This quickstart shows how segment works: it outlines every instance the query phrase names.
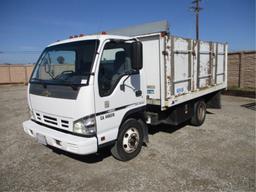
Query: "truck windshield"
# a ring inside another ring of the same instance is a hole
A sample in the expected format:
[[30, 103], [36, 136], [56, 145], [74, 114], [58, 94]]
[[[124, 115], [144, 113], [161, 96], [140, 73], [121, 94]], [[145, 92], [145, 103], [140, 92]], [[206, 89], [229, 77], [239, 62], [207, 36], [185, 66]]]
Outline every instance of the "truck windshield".
[[79, 84], [87, 82], [90, 74], [92, 66], [98, 46], [99, 42], [98, 40], [88, 40], [84, 41], [81, 41], [63, 44], [47, 47], [42, 54], [39, 59], [36, 65], [31, 78], [30, 82], [42, 83], [47, 84]]

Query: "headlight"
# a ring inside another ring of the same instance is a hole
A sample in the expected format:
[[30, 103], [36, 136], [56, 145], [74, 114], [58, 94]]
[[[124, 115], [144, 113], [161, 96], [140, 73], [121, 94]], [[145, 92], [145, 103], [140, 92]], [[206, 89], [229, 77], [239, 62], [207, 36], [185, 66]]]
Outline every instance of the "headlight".
[[73, 127], [73, 132], [75, 133], [91, 136], [96, 134], [96, 121], [95, 116], [88, 116], [90, 117], [85, 117], [74, 122]]

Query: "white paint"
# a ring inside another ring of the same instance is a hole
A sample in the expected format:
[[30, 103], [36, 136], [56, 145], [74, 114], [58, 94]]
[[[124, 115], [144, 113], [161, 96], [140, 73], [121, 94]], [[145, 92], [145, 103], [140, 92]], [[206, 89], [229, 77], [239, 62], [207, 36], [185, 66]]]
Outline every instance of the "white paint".
[[29, 135], [35, 139], [36, 139], [38, 133], [46, 137], [45, 138], [47, 143], [47, 144], [55, 147], [72, 153], [84, 155], [87, 154], [96, 153], [97, 151], [97, 141], [96, 137], [86, 138], [60, 132], [37, 124], [30, 120], [23, 122], [24, 131]]
[[[51, 129], [37, 124], [31, 121], [24, 122], [23, 126], [26, 133], [35, 138], [37, 132], [44, 136], [48, 144], [73, 153], [82, 154], [96, 153], [98, 145], [111, 141], [116, 140], [121, 122], [128, 111], [140, 107], [145, 106], [147, 97], [156, 101], [155, 103], [160, 103], [161, 108], [165, 109], [192, 99], [226, 88], [227, 84], [227, 78], [223, 82], [223, 75], [217, 75], [217, 85], [214, 84], [210, 85], [204, 78], [199, 81], [200, 87], [197, 87], [198, 66], [197, 65], [198, 56], [197, 46], [195, 41], [178, 37], [174, 37], [174, 45], [173, 50], [184, 53], [174, 54], [174, 77], [171, 76], [172, 72], [171, 59], [171, 37], [162, 37], [158, 34], [150, 34], [138, 37], [143, 44], [143, 68], [139, 74], [130, 76], [125, 82], [125, 91], [120, 90], [120, 86], [127, 76], [123, 76], [112, 93], [108, 96], [103, 97], [99, 96], [98, 77], [100, 60], [105, 44], [111, 39], [121, 39], [126, 40], [131, 37], [107, 35], [95, 35], [76, 38], [65, 40], [49, 45], [49, 46], [84, 40], [99, 39], [100, 43], [92, 70], [95, 75], [91, 76], [87, 86], [81, 87], [78, 94], [77, 99], [73, 100], [39, 96], [28, 94], [28, 104], [35, 114], [46, 115], [57, 119], [57, 123], [56, 128], [72, 132], [73, 130], [73, 122], [86, 116], [103, 112], [108, 110], [108, 113], [96, 116], [97, 133], [96, 137], [87, 138], [76, 136]], [[218, 60], [217, 73], [225, 73], [225, 77], [227, 77], [227, 46], [219, 44], [219, 52], [225, 53], [225, 60], [223, 55], [219, 55]], [[200, 77], [208, 75], [209, 66], [209, 54], [200, 54]], [[201, 52], [210, 52], [209, 42], [200, 42]], [[69, 125], [67, 128], [61, 127], [61, 120], [69, 121]], [[212, 79], [215, 83], [215, 60], [213, 60]], [[143, 94], [137, 98], [135, 94], [135, 90], [141, 90]], [[188, 48], [188, 40], [196, 45], [190, 50]], [[182, 81], [187, 80], [183, 82], [177, 83], [172, 88], [172, 81]], [[194, 51], [196, 55], [189, 57], [190, 51]], [[43, 120], [35, 119], [41, 123], [48, 124]], [[57, 145], [56, 140], [60, 141], [63, 145]], [[189, 72], [189, 58], [190, 58], [191, 69]], [[88, 82], [83, 80], [80, 82], [85, 84]], [[106, 118], [108, 114], [112, 114], [110, 118]], [[216, 51], [216, 44], [214, 44], [214, 51]], [[189, 81], [191, 84], [191, 89], [189, 89]], [[161, 53], [167, 52], [165, 56]], [[203, 86], [205, 88], [200, 90]]]

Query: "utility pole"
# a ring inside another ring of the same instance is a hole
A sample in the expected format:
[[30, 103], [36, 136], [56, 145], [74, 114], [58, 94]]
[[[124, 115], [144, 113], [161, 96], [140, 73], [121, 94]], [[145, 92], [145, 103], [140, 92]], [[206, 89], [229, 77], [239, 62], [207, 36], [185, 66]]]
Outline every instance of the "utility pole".
[[193, 6], [191, 8], [192, 11], [195, 12], [196, 16], [196, 40], [199, 40], [199, 13], [202, 9], [199, 4], [201, 4], [199, 3], [203, 0], [193, 0], [192, 2]]

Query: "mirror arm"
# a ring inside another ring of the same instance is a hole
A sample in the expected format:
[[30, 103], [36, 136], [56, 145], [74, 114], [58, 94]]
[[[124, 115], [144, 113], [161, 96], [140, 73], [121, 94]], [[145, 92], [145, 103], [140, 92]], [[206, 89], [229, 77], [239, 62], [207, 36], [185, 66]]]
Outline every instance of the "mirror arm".
[[125, 91], [125, 83], [124, 85], [125, 81], [134, 73], [130, 72], [132, 73], [128, 73], [126, 78], [125, 78], [120, 86], [120, 89], [123, 91]]

